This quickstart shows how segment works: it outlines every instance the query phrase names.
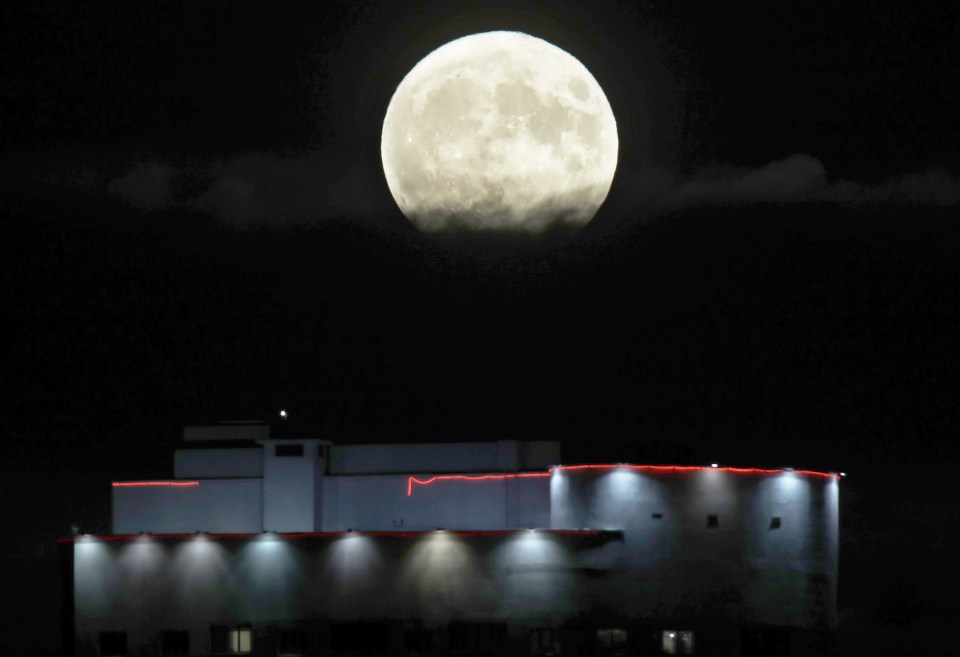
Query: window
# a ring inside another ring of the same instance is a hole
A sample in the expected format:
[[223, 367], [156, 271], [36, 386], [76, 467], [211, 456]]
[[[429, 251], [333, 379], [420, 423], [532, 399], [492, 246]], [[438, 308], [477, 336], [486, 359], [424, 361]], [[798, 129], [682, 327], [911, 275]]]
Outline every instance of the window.
[[549, 628], [530, 630], [530, 636], [531, 640], [530, 647], [530, 655], [540, 655], [547, 657], [554, 655], [558, 655], [560, 651], [559, 634], [558, 630]]
[[694, 631], [663, 630], [662, 635], [662, 653], [670, 655], [689, 655], [694, 654]]
[[230, 626], [211, 626], [211, 651], [215, 654], [243, 654], [252, 652], [252, 630], [250, 625]]
[[348, 651], [376, 652], [386, 650], [390, 644], [390, 628], [387, 623], [379, 622], [343, 622], [331, 624], [330, 629], [331, 650], [339, 652]]
[[663, 514], [661, 513], [653, 513], [652, 516], [653, 519], [661, 519], [663, 518]]
[[740, 653], [741, 657], [788, 657], [790, 653], [790, 634], [788, 630], [749, 628], [743, 628], [741, 632]]
[[278, 640], [278, 655], [285, 656], [296, 656], [303, 655], [306, 650], [306, 633], [299, 631], [285, 630], [280, 632]]
[[189, 655], [189, 633], [186, 631], [175, 631], [171, 630], [162, 632], [160, 638], [160, 655], [163, 657], [185, 657]]
[[430, 630], [418, 625], [412, 625], [404, 628], [403, 645], [404, 654], [428, 654], [432, 652], [433, 644], [433, 636]]
[[230, 631], [230, 648], [232, 653], [249, 653], [252, 649], [252, 629], [248, 626], [241, 626]]
[[503, 654], [506, 648], [507, 628], [507, 623], [476, 623], [477, 648], [485, 654]]
[[449, 649], [452, 651], [465, 651], [472, 648], [472, 642], [469, 633], [469, 627], [467, 623], [461, 622], [453, 622], [448, 626]]
[[772, 517], [771, 520], [770, 525], [770, 529], [779, 529], [781, 526], [781, 517]]
[[448, 628], [449, 636], [449, 649], [453, 652], [480, 652], [486, 654], [501, 654], [505, 651], [507, 632], [507, 623], [461, 622], [451, 622]]
[[719, 519], [718, 515], [707, 515], [707, 528], [719, 528]]
[[627, 630], [619, 628], [606, 628], [597, 630], [597, 639], [598, 643], [604, 652], [618, 652], [626, 649], [627, 639]]
[[127, 637], [126, 632], [113, 631], [99, 632], [98, 641], [99, 657], [124, 657], [127, 653]]
[[280, 457], [302, 457], [304, 453], [303, 444], [280, 444], [275, 446], [275, 456]]

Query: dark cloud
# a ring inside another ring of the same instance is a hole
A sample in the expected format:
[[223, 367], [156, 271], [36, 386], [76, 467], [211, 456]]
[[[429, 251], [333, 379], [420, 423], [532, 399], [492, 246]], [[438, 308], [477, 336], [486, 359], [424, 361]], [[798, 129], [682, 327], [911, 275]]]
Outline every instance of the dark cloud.
[[[145, 211], [175, 207], [210, 212], [236, 228], [264, 224], [304, 224], [346, 215], [358, 217], [373, 216], [379, 211], [370, 187], [383, 181], [362, 171], [358, 165], [348, 166], [321, 151], [298, 157], [286, 157], [269, 153], [250, 153], [228, 159], [214, 160], [182, 166], [150, 160], [136, 164], [128, 172], [105, 185], [108, 192]], [[687, 206], [741, 204], [760, 202], [800, 203], [805, 202], [831, 202], [847, 205], [879, 204], [942, 207], [960, 205], [960, 177], [938, 169], [903, 175], [872, 183], [843, 180], [831, 181], [821, 160], [806, 154], [795, 154], [756, 168], [717, 166], [703, 168], [685, 176], [671, 170], [651, 168], [640, 171], [621, 172], [629, 198], [618, 203], [627, 213], [648, 216]]]
[[942, 207], [960, 205], [960, 176], [950, 174], [942, 170], [929, 170], [922, 172], [893, 177], [876, 184], [862, 184], [850, 181], [839, 181], [831, 185], [826, 191], [826, 198], [848, 203], [883, 204]]
[[822, 162], [806, 154], [797, 154], [756, 169], [730, 169], [717, 172], [703, 171], [673, 190], [665, 199], [667, 203], [684, 205], [705, 202], [776, 200], [789, 200], [809, 198], [822, 190], [826, 181], [826, 172]]
[[754, 169], [726, 166], [716, 166], [700, 169], [687, 176], [663, 169], [649, 169], [629, 174], [634, 205], [646, 215], [655, 215], [665, 210], [695, 205], [747, 204], [757, 202], [801, 203], [806, 202], [830, 202], [848, 205], [868, 205], [883, 204], [895, 206], [946, 207], [960, 205], [960, 177], [941, 170], [931, 170], [891, 177], [875, 183], [866, 183], [847, 180], [830, 180], [822, 161], [807, 154], [796, 154]]
[[286, 157], [269, 153], [250, 153], [227, 159], [209, 160], [180, 165], [150, 161], [136, 164], [126, 174], [106, 184], [106, 190], [133, 206], [147, 211], [176, 207], [210, 212], [229, 224], [239, 228], [263, 224], [302, 224], [346, 214], [361, 215], [372, 214], [374, 209], [368, 188], [370, 183], [356, 166], [346, 166], [336, 158], [318, 152], [298, 157]]
[[156, 162], [144, 162], [136, 165], [124, 176], [114, 180], [107, 185], [107, 191], [119, 197], [131, 205], [146, 210], [156, 210], [166, 207], [172, 203], [171, 194], [171, 181], [176, 172], [173, 167]]

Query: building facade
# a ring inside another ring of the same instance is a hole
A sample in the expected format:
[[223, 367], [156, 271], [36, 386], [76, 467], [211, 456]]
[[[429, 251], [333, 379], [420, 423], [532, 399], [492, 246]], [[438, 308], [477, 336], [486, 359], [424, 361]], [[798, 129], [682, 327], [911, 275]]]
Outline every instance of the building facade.
[[237, 424], [186, 428], [183, 449], [176, 450], [172, 480], [113, 482], [112, 535], [62, 539], [69, 572], [68, 644], [78, 656], [235, 655], [554, 655], [631, 654], [784, 655], [830, 654], [836, 622], [839, 474], [708, 466], [560, 465], [559, 443], [507, 441], [447, 444], [335, 445], [320, 439], [274, 439], [265, 424]]

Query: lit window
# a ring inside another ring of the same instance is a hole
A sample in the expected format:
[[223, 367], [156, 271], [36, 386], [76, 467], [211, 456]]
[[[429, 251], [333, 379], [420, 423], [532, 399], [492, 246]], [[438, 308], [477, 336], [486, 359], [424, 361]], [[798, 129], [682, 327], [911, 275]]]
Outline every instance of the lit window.
[[231, 626], [211, 626], [211, 651], [215, 654], [243, 654], [252, 652], [252, 630], [249, 625]]
[[161, 633], [160, 640], [160, 653], [162, 657], [186, 657], [190, 654], [189, 647], [189, 633], [186, 631], [166, 631]]
[[125, 632], [111, 631], [99, 633], [98, 639], [99, 657], [124, 657], [127, 653], [127, 636]]
[[231, 651], [235, 653], [247, 653], [251, 652], [252, 644], [252, 629], [248, 626], [242, 626], [231, 630], [230, 635], [230, 643]]
[[690, 631], [666, 630], [662, 632], [662, 653], [672, 655], [690, 655], [694, 653], [694, 632]]
[[278, 645], [278, 655], [285, 656], [299, 656], [305, 654], [306, 644], [306, 636], [304, 632], [296, 631], [282, 631], [279, 636]]
[[560, 649], [559, 634], [558, 630], [549, 628], [531, 630], [530, 634], [531, 640], [531, 655], [541, 655], [545, 657], [560, 654]]

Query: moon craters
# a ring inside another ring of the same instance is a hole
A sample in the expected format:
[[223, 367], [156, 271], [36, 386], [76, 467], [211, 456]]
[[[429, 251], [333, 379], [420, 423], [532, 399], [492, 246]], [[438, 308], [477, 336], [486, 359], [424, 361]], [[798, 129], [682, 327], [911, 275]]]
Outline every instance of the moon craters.
[[579, 101], [586, 102], [590, 97], [590, 93], [588, 85], [582, 80], [578, 78], [571, 78], [568, 84], [568, 88]]
[[407, 219], [426, 232], [494, 231], [536, 233], [558, 225], [581, 226], [591, 219], [609, 192], [617, 160], [616, 122], [605, 96], [593, 76], [571, 55], [540, 39], [516, 32], [491, 32], [463, 37], [433, 51], [408, 73], [391, 99], [384, 121], [381, 148], [384, 171], [391, 193]]

